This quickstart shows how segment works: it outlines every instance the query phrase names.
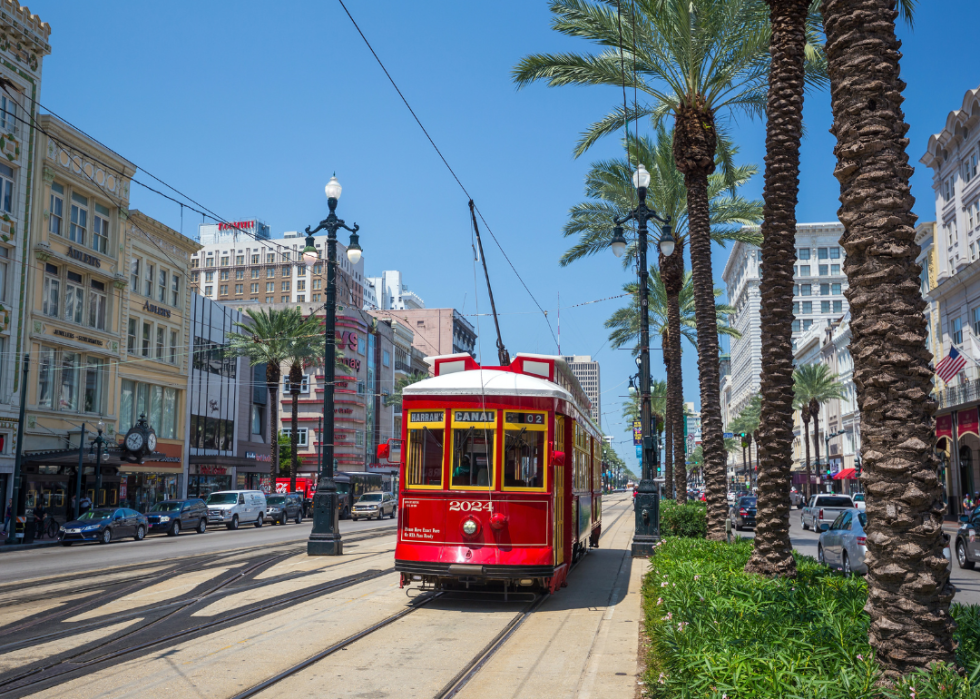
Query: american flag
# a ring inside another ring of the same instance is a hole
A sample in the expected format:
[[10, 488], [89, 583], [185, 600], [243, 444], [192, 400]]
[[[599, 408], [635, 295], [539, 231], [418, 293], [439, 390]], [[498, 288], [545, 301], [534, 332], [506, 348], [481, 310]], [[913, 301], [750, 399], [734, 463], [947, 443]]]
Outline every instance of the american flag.
[[945, 382], [949, 383], [965, 366], [967, 362], [966, 358], [952, 345], [949, 352], [935, 368], [935, 374]]

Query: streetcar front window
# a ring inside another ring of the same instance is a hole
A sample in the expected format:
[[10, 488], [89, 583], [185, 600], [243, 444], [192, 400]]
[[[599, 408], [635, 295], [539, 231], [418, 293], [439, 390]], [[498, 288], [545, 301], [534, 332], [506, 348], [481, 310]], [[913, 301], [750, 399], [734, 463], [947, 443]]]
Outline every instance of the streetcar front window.
[[461, 488], [476, 487], [488, 488], [490, 484], [491, 470], [493, 463], [493, 448], [496, 430], [471, 426], [467, 427], [455, 426], [453, 432], [453, 441], [452, 486]]
[[543, 489], [545, 484], [545, 469], [547, 422], [546, 413], [504, 412], [505, 433], [504, 438], [503, 483], [504, 489]]
[[406, 487], [442, 488], [442, 482], [445, 430], [443, 411], [409, 411], [408, 448], [406, 463]]

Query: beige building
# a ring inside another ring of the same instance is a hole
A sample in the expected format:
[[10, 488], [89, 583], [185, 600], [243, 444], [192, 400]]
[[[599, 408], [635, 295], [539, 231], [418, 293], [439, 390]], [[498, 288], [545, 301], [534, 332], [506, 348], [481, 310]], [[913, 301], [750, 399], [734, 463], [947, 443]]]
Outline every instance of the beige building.
[[390, 317], [403, 323], [413, 331], [413, 346], [417, 348], [426, 356], [433, 356], [460, 353], [468, 353], [475, 356], [476, 350], [476, 329], [457, 310], [449, 308], [424, 308], [420, 309], [382, 310], [372, 311], [372, 315], [379, 318]]

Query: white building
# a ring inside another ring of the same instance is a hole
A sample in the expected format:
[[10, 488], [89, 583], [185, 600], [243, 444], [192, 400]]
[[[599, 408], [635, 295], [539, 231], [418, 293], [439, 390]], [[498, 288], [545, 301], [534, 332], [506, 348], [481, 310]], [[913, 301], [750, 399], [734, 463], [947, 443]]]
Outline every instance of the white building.
[[367, 278], [365, 290], [370, 286], [373, 290], [373, 306], [368, 305], [368, 293], [365, 291], [365, 308], [372, 310], [408, 310], [425, 308], [424, 301], [414, 292], [409, 290], [407, 286], [403, 284], [401, 272], [396, 270], [388, 270], [382, 272], [381, 276]]
[[563, 358], [582, 387], [591, 402], [591, 417], [597, 424], [601, 424], [600, 387], [600, 371], [598, 362], [592, 360], [592, 356], [564, 356]]
[[[843, 316], [849, 308], [843, 294], [847, 287], [847, 280], [842, 268], [844, 253], [838, 242], [845, 229], [839, 222], [798, 224], [796, 235], [797, 263], [794, 268], [793, 339], [795, 344], [814, 325], [826, 327], [830, 322]], [[729, 318], [729, 325], [741, 332], [742, 337], [731, 340], [730, 396], [727, 413], [731, 419], [737, 416], [754, 394], [759, 391], [762, 362], [762, 343], [760, 317], [761, 250], [755, 245], [735, 242], [722, 275], [726, 286], [728, 301], [737, 311]]]

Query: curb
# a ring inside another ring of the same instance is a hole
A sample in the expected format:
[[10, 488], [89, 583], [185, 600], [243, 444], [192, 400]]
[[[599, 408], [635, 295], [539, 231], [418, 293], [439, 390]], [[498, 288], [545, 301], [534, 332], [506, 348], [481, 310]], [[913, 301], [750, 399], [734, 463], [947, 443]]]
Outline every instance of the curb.
[[56, 540], [54, 541], [43, 542], [28, 544], [0, 544], [0, 554], [8, 552], [32, 550], [57, 546], [61, 543]]

